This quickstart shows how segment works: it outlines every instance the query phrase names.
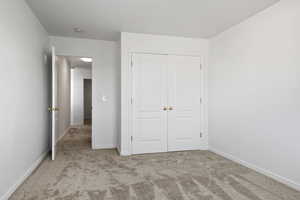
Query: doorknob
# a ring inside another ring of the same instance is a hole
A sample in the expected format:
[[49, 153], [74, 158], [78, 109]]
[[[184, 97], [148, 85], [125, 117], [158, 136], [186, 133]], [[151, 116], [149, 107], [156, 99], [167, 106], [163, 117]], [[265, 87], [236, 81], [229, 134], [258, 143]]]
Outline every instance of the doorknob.
[[173, 110], [173, 106], [172, 108], [170, 105], [169, 110]]
[[164, 108], [163, 106], [163, 110], [166, 111], [167, 109], [166, 105]]

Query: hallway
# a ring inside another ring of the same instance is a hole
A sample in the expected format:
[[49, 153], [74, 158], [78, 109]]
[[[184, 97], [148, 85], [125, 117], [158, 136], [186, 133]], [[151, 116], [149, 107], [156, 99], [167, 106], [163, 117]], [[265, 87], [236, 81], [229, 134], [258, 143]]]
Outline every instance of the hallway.
[[154, 199], [163, 200], [179, 200], [183, 199], [200, 200], [279, 200], [298, 200], [300, 197], [300, 193], [249, 169], [208, 151], [197, 151], [177, 152], [120, 157], [115, 150], [91, 150], [91, 126], [84, 126], [83, 127], [70, 129], [68, 133], [60, 142], [58, 146], [57, 158], [54, 162], [47, 158], [39, 167], [13, 195], [9, 200], [130, 200], [150, 200]]
[[75, 127], [70, 128], [68, 132], [59, 142], [57, 146], [58, 150], [58, 156], [60, 151], [61, 152], [69, 150], [73, 151], [78, 150], [88, 150], [92, 148], [91, 141], [91, 135], [92, 137], [91, 130], [92, 128], [90, 123], [79, 127], [73, 128]]

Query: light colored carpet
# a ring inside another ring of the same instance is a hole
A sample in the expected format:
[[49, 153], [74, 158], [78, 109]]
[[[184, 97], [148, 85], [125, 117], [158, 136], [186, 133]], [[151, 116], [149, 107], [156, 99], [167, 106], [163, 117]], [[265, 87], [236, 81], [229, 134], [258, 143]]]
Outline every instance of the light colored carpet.
[[59, 146], [59, 151], [55, 161], [45, 160], [40, 166], [14, 194], [10, 199], [15, 200], [124, 200], [186, 200], [300, 200], [300, 193], [284, 185], [242, 166], [213, 153], [208, 151], [191, 151], [129, 156], [130, 157], [120, 157], [115, 150], [91, 150], [90, 143], [90, 127], [86, 126], [81, 128], [73, 129], [65, 136]]

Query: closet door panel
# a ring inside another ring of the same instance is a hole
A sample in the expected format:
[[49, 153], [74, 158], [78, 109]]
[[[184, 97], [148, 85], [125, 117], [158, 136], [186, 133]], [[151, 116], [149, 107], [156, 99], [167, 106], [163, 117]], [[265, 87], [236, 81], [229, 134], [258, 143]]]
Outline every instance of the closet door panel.
[[162, 110], [167, 104], [167, 64], [166, 66], [167, 57], [162, 55], [142, 54], [134, 54], [133, 57], [133, 107], [133, 129], [132, 152], [134, 154], [162, 152], [167, 152], [167, 111]]
[[201, 129], [200, 124], [201, 120], [200, 107], [201, 90], [200, 83], [200, 67], [201, 63], [199, 57], [185, 56], [168, 56], [168, 103], [169, 107], [168, 112], [168, 151], [192, 150], [200, 148], [200, 131]]

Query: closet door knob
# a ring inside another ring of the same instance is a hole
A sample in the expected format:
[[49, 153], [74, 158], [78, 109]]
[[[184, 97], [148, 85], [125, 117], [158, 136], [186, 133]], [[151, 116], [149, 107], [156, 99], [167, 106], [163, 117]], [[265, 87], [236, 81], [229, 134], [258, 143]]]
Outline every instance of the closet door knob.
[[172, 108], [170, 105], [169, 110], [173, 110], [173, 106]]
[[167, 109], [167, 107], [163, 107], [163, 110], [166, 111]]

